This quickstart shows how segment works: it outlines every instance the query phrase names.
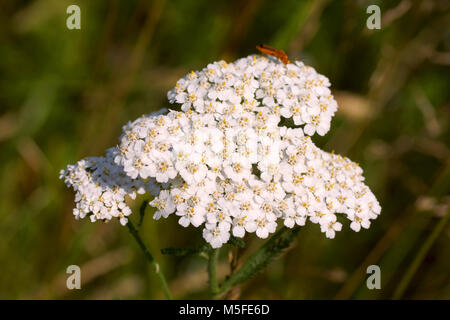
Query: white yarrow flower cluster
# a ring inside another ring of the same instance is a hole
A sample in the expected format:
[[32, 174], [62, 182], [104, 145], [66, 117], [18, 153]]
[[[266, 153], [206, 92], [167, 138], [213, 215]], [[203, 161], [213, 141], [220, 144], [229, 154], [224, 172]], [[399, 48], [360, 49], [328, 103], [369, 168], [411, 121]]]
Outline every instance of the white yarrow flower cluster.
[[237, 117], [246, 112], [258, 111], [260, 107], [269, 108], [273, 114], [280, 115], [286, 118], [291, 118], [296, 126], [304, 126], [305, 134], [312, 136], [316, 132], [320, 135], [326, 134], [330, 127], [330, 121], [337, 109], [337, 104], [333, 97], [329, 88], [330, 84], [326, 77], [318, 73], [311, 67], [305, 65], [299, 61], [285, 65], [276, 60], [253, 55], [229, 64], [223, 61], [212, 63], [200, 72], [192, 72], [178, 81], [175, 88], [168, 93], [169, 102], [181, 104], [181, 110], [185, 112], [192, 110], [201, 114], [207, 113], [212, 114], [233, 115]]
[[120, 219], [120, 224], [125, 225], [128, 221], [127, 216], [131, 214], [131, 210], [125, 201], [125, 195], [134, 200], [137, 194], [142, 194], [147, 192], [158, 194], [159, 190], [155, 193], [155, 184], [151, 182], [145, 182], [140, 179], [133, 179], [125, 174], [122, 167], [114, 163], [114, 158], [118, 152], [115, 147], [107, 150], [105, 157], [92, 157], [81, 160], [74, 165], [69, 165], [65, 170], [61, 170], [59, 178], [63, 179], [68, 187], [72, 187], [76, 193], [75, 200], [76, 206], [73, 211], [76, 219], [83, 218], [89, 215], [91, 221], [94, 222], [98, 220], [108, 221], [115, 217]]
[[[105, 158], [92, 158], [68, 167], [63, 173], [64, 180], [77, 191], [75, 215], [82, 218], [90, 213], [91, 220], [107, 220], [118, 216], [124, 224], [130, 211], [123, 198], [127, 195], [132, 198], [138, 193], [149, 192], [157, 196], [149, 203], [157, 209], [154, 219], [175, 214], [182, 226], [202, 227], [204, 239], [216, 249], [228, 241], [230, 236], [244, 237], [247, 232], [265, 238], [275, 231], [280, 219], [286, 227], [303, 226], [308, 221], [319, 224], [326, 237], [333, 238], [343, 225], [337, 219], [339, 214], [348, 218], [352, 229], [356, 231], [370, 226], [370, 220], [377, 218], [381, 208], [374, 195], [364, 183], [361, 168], [346, 158], [320, 150], [312, 142], [310, 136], [316, 133], [323, 136], [329, 129], [331, 119], [338, 107], [330, 92], [328, 79], [300, 62], [285, 65], [276, 60], [258, 56], [250, 56], [229, 64], [222, 61], [211, 64], [201, 71], [188, 73], [168, 94], [169, 102], [181, 105], [181, 112], [171, 110], [165, 114], [146, 115], [124, 126], [119, 146], [108, 151]], [[292, 127], [283, 126], [290, 120]]]

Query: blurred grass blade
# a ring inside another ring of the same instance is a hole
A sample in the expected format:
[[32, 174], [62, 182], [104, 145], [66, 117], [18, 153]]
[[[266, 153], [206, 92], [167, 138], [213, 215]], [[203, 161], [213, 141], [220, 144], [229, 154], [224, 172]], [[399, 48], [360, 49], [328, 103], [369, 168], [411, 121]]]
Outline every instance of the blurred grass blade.
[[447, 212], [441, 220], [435, 227], [433, 231], [426, 240], [420, 249], [414, 260], [406, 272], [399, 284], [393, 295], [393, 299], [400, 299], [404, 294], [410, 282], [425, 258], [428, 252], [446, 225], [450, 216], [448, 209]]

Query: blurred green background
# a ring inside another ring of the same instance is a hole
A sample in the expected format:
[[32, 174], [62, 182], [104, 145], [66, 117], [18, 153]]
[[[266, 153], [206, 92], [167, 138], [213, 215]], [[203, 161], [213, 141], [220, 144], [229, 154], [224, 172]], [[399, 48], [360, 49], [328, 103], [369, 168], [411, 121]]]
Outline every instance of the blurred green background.
[[[87, 1], [39, 0], [39, 1], [0, 1], [0, 298], [73, 299], [144, 299], [164, 298], [154, 274], [127, 230], [117, 222], [106, 224], [75, 220], [72, 215], [74, 194], [58, 178], [58, 170], [87, 156], [102, 155], [106, 148], [116, 144], [122, 124], [168, 105], [166, 93], [182, 75], [221, 59], [230, 61], [256, 52], [255, 44], [265, 43], [285, 50], [291, 59], [301, 59], [329, 78], [340, 108], [326, 137], [313, 137], [314, 142], [327, 151], [334, 150], [361, 164], [368, 184], [383, 206], [382, 213], [369, 230], [354, 233], [346, 225], [334, 240], [327, 240], [316, 225], [310, 224], [303, 228], [294, 247], [258, 275], [236, 290], [232, 297], [255, 299], [450, 299], [450, 226], [447, 222], [450, 184], [449, 154], [450, 84], [450, 10], [448, 1], [340, 1], [314, 0], [304, 1], [235, 0], [223, 1]], [[198, 256], [180, 258], [160, 255], [160, 248], [194, 246], [201, 244], [201, 234], [196, 229], [179, 227], [175, 218], [154, 222], [149, 208], [142, 230], [142, 237], [162, 264], [174, 295], [178, 298], [206, 298], [206, 261]], [[65, 286], [67, 265], [80, 265], [82, 273], [82, 289], [70, 291]], [[366, 286], [366, 267], [373, 264], [380, 265], [382, 290], [368, 290]], [[366, 9], [371, 3], [381, 6], [382, 30], [368, 30]], [[81, 30], [68, 30], [66, 9], [72, 3], [81, 7]], [[229, 273], [228, 248], [223, 247], [218, 273], [222, 279]], [[262, 243], [253, 236], [248, 238], [244, 258]], [[144, 196], [134, 205], [136, 210]]]

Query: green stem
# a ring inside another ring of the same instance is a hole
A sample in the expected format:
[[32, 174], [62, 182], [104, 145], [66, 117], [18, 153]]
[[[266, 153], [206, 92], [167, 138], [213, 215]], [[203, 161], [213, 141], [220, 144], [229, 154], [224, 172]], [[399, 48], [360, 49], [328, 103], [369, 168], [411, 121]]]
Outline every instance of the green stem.
[[159, 264], [154, 258], [144, 243], [137, 230], [130, 220], [129, 220], [127, 224], [127, 226], [130, 232], [144, 253], [149, 263], [151, 263], [153, 267], [155, 272], [157, 275], [167, 299], [171, 300], [173, 299], [168, 286], [164, 275], [161, 269]]
[[215, 297], [217, 298], [221, 295], [229, 290], [236, 285], [248, 279], [261, 270], [271, 262], [275, 258], [285, 250], [289, 248], [295, 239], [300, 227], [296, 227], [292, 229], [289, 229], [283, 226], [260, 248], [248, 258], [244, 264], [226, 280], [225, 280], [216, 293]]
[[208, 254], [208, 266], [209, 286], [209, 290], [212, 297], [215, 297], [219, 290], [218, 282], [217, 277], [217, 265], [219, 253], [219, 249], [211, 249]]

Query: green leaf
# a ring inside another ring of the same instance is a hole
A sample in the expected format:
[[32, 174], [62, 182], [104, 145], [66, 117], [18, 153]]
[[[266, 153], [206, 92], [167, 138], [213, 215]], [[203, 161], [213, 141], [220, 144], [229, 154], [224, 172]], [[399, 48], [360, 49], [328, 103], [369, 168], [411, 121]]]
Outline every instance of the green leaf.
[[210, 247], [206, 245], [203, 245], [197, 248], [167, 248], [161, 249], [161, 253], [167, 255], [181, 256], [192, 255], [199, 255], [208, 252], [210, 249]]
[[236, 238], [238, 237], [231, 236], [228, 242], [228, 244], [242, 248], [246, 247], [245, 246], [245, 242], [240, 238]]
[[260, 271], [265, 267], [284, 251], [289, 248], [295, 239], [300, 227], [290, 229], [283, 227], [275, 233], [264, 245], [248, 258], [244, 265], [229, 277], [221, 286], [219, 294], [225, 292], [234, 286], [250, 278]]

